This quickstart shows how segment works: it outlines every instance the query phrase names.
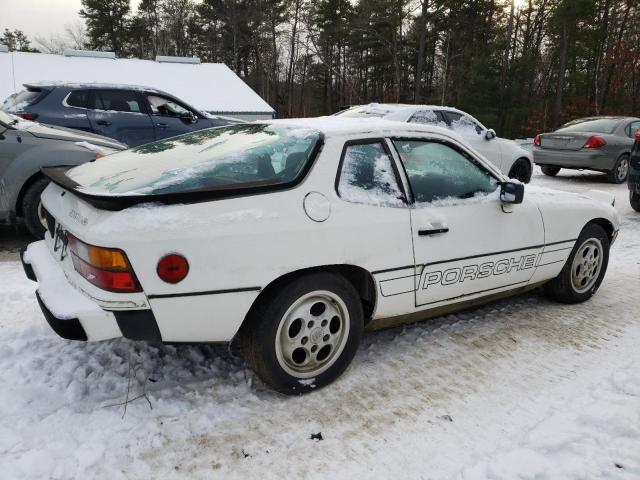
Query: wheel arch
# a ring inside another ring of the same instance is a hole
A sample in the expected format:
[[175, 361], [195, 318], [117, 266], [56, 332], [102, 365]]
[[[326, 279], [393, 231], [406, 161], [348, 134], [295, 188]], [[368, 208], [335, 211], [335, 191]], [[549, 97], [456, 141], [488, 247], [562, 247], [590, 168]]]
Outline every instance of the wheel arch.
[[23, 200], [24, 196], [30, 187], [36, 182], [41, 179], [45, 178], [43, 174], [39, 171], [29, 177], [23, 184], [20, 189], [16, 198], [15, 211], [17, 217], [23, 217]]
[[365, 326], [369, 323], [373, 316], [377, 302], [376, 285], [372, 274], [367, 270], [359, 266], [348, 264], [332, 264], [312, 267], [301, 269], [286, 273], [272, 281], [265, 287], [260, 292], [258, 296], [253, 302], [246, 315], [239, 330], [241, 330], [256, 309], [260, 308], [261, 303], [272, 296], [281, 286], [302, 276], [313, 273], [322, 272], [332, 273], [341, 276], [351, 283], [359, 295], [362, 304], [365, 322]]
[[591, 220], [585, 224], [585, 228], [588, 225], [593, 224], [597, 225], [603, 228], [607, 234], [610, 243], [613, 239], [614, 233], [615, 233], [615, 229], [613, 225], [609, 220], [605, 218], [600, 217]]

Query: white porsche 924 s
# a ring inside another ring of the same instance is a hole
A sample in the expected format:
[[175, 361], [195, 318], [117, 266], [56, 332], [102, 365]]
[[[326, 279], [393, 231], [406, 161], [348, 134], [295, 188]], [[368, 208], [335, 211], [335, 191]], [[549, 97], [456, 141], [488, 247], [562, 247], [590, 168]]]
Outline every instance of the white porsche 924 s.
[[439, 315], [541, 286], [552, 297], [562, 302], [580, 302], [592, 297], [605, 275], [610, 247], [618, 232], [619, 218], [612, 204], [588, 197], [528, 187], [508, 179], [453, 132], [435, 127], [378, 120], [324, 118], [245, 124], [205, 130], [148, 144], [72, 168], [47, 169], [51, 183], [41, 196], [49, 225], [45, 240], [30, 244], [22, 256], [27, 277], [39, 282], [37, 297], [47, 322], [63, 338], [94, 341], [122, 336], [136, 340], [171, 342], [229, 342], [236, 337], [248, 364], [267, 385], [289, 395], [324, 386], [339, 376], [353, 359], [363, 331]]

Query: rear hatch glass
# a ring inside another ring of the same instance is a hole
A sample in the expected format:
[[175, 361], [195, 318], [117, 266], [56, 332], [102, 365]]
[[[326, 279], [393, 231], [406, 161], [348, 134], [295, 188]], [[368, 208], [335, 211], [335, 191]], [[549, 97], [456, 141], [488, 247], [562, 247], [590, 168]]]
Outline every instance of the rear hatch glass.
[[176, 137], [165, 139], [101, 158], [97, 160], [68, 170], [65, 174], [74, 190], [81, 194], [116, 197], [121, 196], [144, 196], [151, 202], [156, 197], [194, 192], [229, 191], [236, 193], [252, 188], [284, 187], [296, 183], [307, 172], [321, 142], [321, 133], [314, 129], [272, 124], [242, 124], [203, 130]]
[[14, 113], [16, 112], [20, 112], [25, 108], [37, 102], [45, 93], [40, 89], [30, 88], [10, 96], [5, 100], [2, 106], [3, 110]]

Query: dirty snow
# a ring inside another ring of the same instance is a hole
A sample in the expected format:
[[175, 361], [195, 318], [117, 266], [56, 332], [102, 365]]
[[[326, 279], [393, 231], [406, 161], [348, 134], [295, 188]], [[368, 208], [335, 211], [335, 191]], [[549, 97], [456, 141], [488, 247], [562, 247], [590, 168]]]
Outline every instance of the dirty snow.
[[[335, 384], [301, 398], [286, 398], [267, 390], [225, 346], [158, 346], [121, 339], [89, 344], [61, 340], [46, 326], [33, 295], [35, 284], [25, 279], [16, 255], [0, 263], [0, 386], [0, 477], [10, 479], [213, 479], [352, 478], [507, 479], [635, 479], [640, 477], [640, 333], [637, 287], [640, 283], [640, 216], [629, 208], [626, 186], [605, 184], [602, 175], [561, 172], [555, 179], [535, 174], [534, 184], [573, 191], [597, 188], [616, 195], [616, 207], [622, 215], [622, 232], [612, 251], [609, 270], [600, 291], [587, 305], [562, 305], [547, 300], [537, 292], [414, 325], [367, 334], [351, 367]], [[140, 398], [123, 407], [130, 376], [130, 398]]]

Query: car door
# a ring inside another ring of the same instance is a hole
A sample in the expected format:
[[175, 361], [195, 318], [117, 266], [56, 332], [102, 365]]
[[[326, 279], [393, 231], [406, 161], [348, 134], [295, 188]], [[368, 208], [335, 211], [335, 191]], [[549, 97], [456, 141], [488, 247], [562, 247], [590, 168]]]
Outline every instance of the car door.
[[389, 146], [384, 139], [349, 140], [343, 147], [336, 185], [336, 191], [340, 200], [331, 209], [331, 218], [334, 226], [339, 227], [339, 238], [345, 255], [353, 255], [344, 262], [364, 266], [373, 274], [379, 294], [376, 306], [376, 318], [386, 318], [407, 314], [414, 310], [413, 278], [414, 270], [411, 240], [410, 215], [405, 194], [399, 181], [399, 173], [392, 158]]
[[405, 172], [412, 192], [414, 204], [411, 210], [411, 219], [415, 268], [415, 305], [419, 310], [526, 286], [535, 271], [536, 263], [544, 243], [544, 231], [541, 215], [535, 203], [526, 200], [520, 205], [503, 205], [499, 198], [500, 181], [476, 159], [459, 145], [443, 140], [393, 139], [393, 144]]
[[131, 147], [137, 146], [155, 140], [153, 124], [141, 97], [136, 90], [101, 89], [93, 91], [90, 101], [91, 105], [88, 115], [92, 128], [94, 132], [120, 141]]
[[442, 113], [447, 120], [447, 124], [455, 131], [459, 134], [478, 152], [500, 169], [503, 169], [501, 148], [499, 142], [485, 139], [485, 130], [470, 117], [459, 112], [448, 110], [443, 110]]
[[204, 128], [210, 125], [203, 125], [205, 119], [200, 119], [197, 113], [183, 105], [170, 98], [157, 93], [150, 93], [148, 92], [143, 94], [149, 109], [154, 126], [156, 139], [160, 139], [179, 135]]

